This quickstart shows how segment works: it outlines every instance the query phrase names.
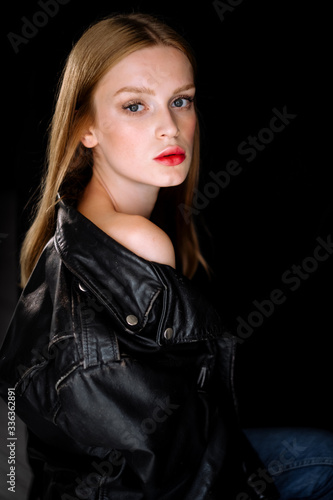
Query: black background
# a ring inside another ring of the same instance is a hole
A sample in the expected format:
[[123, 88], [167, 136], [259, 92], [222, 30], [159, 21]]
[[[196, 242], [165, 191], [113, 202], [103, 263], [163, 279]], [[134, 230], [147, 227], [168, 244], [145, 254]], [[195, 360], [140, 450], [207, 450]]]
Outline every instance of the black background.
[[[333, 210], [328, 128], [331, 120], [326, 89], [329, 61], [325, 23], [328, 13], [314, 3], [283, 1], [232, 1], [222, 20], [211, 1], [136, 2], [95, 0], [90, 2], [71, 0], [52, 17], [24, 44], [19, 44], [16, 53], [6, 34], [10, 32], [21, 35], [25, 17], [31, 22], [42, 9], [36, 0], [7, 3], [3, 23], [2, 149], [1, 204], [0, 231], [3, 235], [0, 244], [1, 270], [1, 295], [4, 300], [3, 324], [9, 319], [17, 299], [16, 274], [19, 244], [28, 225], [28, 212], [23, 209], [39, 184], [44, 158], [48, 125], [51, 117], [58, 78], [72, 44], [89, 24], [113, 12], [141, 11], [159, 15], [189, 40], [196, 53], [199, 69], [197, 86], [202, 136], [202, 166], [199, 191], [204, 194], [211, 172], [219, 173], [230, 160], [237, 160], [242, 170], [216, 195], [209, 198], [197, 216], [198, 227], [206, 225], [211, 237], [201, 228], [202, 248], [214, 271], [211, 283], [199, 272], [194, 281], [205, 288], [229, 326], [236, 332], [239, 316], [245, 320], [256, 309], [252, 301], [268, 300], [273, 289], [280, 289], [286, 298], [239, 347], [236, 370], [242, 425], [258, 426], [285, 425], [333, 428], [332, 391], [332, 256], [306, 279], [301, 279], [295, 291], [281, 279], [284, 273], [313, 255], [319, 235], [326, 241], [333, 232]], [[238, 146], [270, 124], [274, 108], [282, 112], [284, 107], [296, 117], [248, 162], [249, 154], [240, 154]]]

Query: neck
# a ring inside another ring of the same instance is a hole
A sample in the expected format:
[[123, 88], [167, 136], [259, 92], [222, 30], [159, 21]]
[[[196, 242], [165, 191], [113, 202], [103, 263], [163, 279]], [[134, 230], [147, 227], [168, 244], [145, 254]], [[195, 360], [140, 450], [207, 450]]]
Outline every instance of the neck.
[[131, 215], [140, 215], [148, 219], [149, 219], [154, 208], [158, 196], [159, 188], [154, 186], [150, 186], [133, 182], [127, 179], [123, 181], [119, 178], [115, 179], [106, 178], [98, 167], [94, 167], [92, 181], [98, 185], [102, 193], [108, 197], [112, 205], [112, 207], [116, 212]]

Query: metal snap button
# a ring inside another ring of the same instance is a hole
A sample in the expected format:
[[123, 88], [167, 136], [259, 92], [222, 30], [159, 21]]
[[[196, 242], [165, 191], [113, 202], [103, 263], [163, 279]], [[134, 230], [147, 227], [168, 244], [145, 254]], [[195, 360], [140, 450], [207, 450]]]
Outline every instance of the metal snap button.
[[166, 340], [170, 340], [173, 336], [173, 329], [169, 327], [165, 330], [163, 335]]
[[126, 322], [131, 326], [135, 326], [138, 322], [138, 318], [134, 315], [131, 314], [126, 317]]
[[78, 285], [80, 290], [84, 292], [87, 292], [87, 288], [85, 288], [79, 281], [79, 285]]

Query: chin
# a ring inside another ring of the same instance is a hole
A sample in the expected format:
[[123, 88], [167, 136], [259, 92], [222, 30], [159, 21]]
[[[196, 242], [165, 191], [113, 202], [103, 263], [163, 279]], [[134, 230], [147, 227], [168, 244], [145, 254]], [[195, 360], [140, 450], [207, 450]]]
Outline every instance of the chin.
[[162, 183], [160, 183], [160, 187], [172, 187], [177, 186], [183, 183], [185, 180], [187, 176], [186, 175], [184, 176], [178, 176], [168, 180]]
[[188, 174], [189, 169], [188, 168], [184, 169], [184, 168], [177, 170], [177, 168], [175, 167], [168, 167], [171, 169], [164, 178], [160, 185], [160, 187], [169, 187], [176, 186], [182, 184], [185, 180]]

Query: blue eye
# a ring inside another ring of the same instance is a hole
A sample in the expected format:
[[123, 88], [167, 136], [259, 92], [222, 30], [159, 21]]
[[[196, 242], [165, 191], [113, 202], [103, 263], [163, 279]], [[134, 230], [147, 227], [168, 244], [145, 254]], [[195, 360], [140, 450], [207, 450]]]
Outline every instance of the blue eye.
[[173, 101], [172, 106], [178, 108], [186, 108], [190, 107], [194, 99], [188, 96], [183, 96], [185, 97], [179, 97]]
[[177, 98], [179, 99], [176, 99], [173, 103], [175, 107], [183, 107], [184, 105], [184, 101], [186, 101], [182, 98]]
[[[136, 113], [142, 111], [144, 106], [139, 102], [133, 102], [135, 103], [131, 103], [125, 106], [123, 106], [123, 110], [124, 109], [132, 113]], [[142, 109], [139, 109], [140, 108]]]

